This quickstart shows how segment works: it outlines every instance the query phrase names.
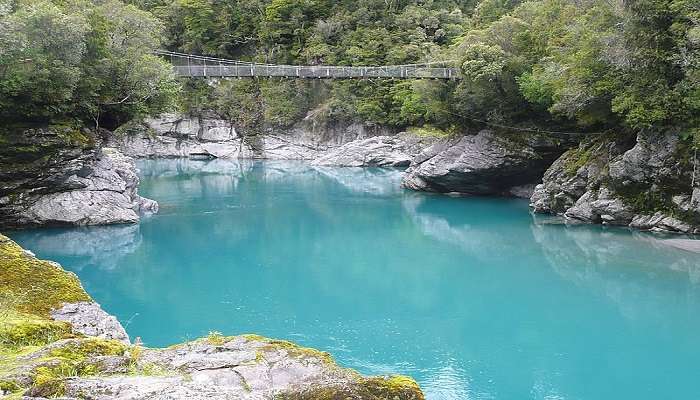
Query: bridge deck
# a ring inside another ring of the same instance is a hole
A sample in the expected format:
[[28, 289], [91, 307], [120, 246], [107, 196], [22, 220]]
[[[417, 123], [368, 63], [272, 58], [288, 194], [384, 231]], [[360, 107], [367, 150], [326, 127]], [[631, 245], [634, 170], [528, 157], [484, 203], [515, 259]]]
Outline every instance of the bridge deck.
[[177, 75], [185, 77], [287, 77], [317, 79], [354, 79], [361, 78], [420, 79], [460, 79], [460, 74], [457, 68], [444, 67], [445, 63], [441, 63], [443, 67], [431, 67], [437, 63], [427, 64], [385, 66], [305, 66], [262, 64], [224, 59], [159, 50], [154, 53], [164, 57], [169, 58]]
[[337, 79], [370, 78], [423, 79], [459, 79], [459, 71], [455, 68], [413, 67], [409, 66], [375, 67], [316, 66], [266, 65], [200, 65], [178, 66], [173, 67], [177, 75], [188, 77], [290, 77], [314, 79]]

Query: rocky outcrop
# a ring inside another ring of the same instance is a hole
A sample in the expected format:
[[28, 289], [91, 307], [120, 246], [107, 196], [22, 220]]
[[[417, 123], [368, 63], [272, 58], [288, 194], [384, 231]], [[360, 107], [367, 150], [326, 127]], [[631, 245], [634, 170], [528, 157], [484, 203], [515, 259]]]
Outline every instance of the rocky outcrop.
[[423, 400], [424, 396], [415, 381], [403, 376], [380, 377], [366, 377], [337, 365], [328, 353], [299, 346], [290, 342], [249, 335], [227, 337], [213, 332], [205, 338], [162, 349], [153, 349], [130, 343], [122, 326], [90, 299], [74, 275], [63, 270], [58, 264], [38, 259], [4, 236], [0, 235], [0, 345], [2, 352], [0, 367], [0, 396], [31, 399], [59, 397], [69, 399], [120, 400], [171, 399], [175, 400], [234, 399], [249, 400], [280, 399], [316, 399]]
[[403, 181], [405, 187], [416, 190], [439, 192], [452, 192], [481, 195], [502, 195], [525, 194], [529, 191], [522, 186], [536, 182], [551, 163], [563, 151], [555, 140], [532, 135], [528, 136], [510, 137], [496, 134], [489, 130], [482, 130], [478, 134], [447, 138], [439, 141], [426, 149], [415, 158]]
[[130, 344], [129, 337], [124, 328], [115, 317], [107, 313], [95, 302], [87, 302], [68, 303], [63, 305], [59, 308], [52, 310], [50, 314], [52, 319], [69, 323], [74, 333], [98, 338], [115, 340], [126, 344]]
[[0, 189], [0, 226], [19, 227], [45, 225], [94, 225], [138, 222], [141, 212], [158, 212], [157, 202], [139, 196], [137, 190], [139, 181], [133, 161], [113, 148], [100, 148], [100, 139], [88, 131], [63, 131], [59, 128], [37, 128], [4, 135], [4, 139], [9, 142], [1, 157], [0, 175], [3, 179]]
[[263, 132], [255, 134], [240, 134], [230, 122], [213, 115], [188, 116], [177, 114], [165, 114], [155, 118], [147, 119], [141, 123], [133, 122], [117, 130], [118, 134], [110, 141], [110, 145], [118, 148], [124, 153], [132, 157], [158, 158], [203, 156], [232, 159], [239, 158], [252, 158], [282, 160], [314, 160], [330, 150], [352, 141], [380, 135], [388, 135], [392, 132], [384, 128], [357, 123], [351, 124], [340, 124], [319, 128], [310, 123], [301, 122], [291, 127], [283, 129], [266, 128]]
[[165, 114], [155, 118], [150, 118], [142, 122], [132, 122], [116, 130], [114, 135], [110, 138], [109, 145], [115, 147], [128, 156], [138, 158], [142, 157], [151, 158], [206, 156], [218, 158], [249, 158], [253, 156], [253, 149], [243, 141], [233, 126], [227, 121], [211, 117], [188, 118], [175, 114]]
[[637, 229], [689, 233], [700, 233], [700, 213], [698, 187], [693, 188], [693, 161], [689, 145], [679, 140], [679, 135], [671, 132], [663, 134], [639, 134], [635, 143], [611, 138], [599, 138], [583, 143], [577, 148], [568, 151], [547, 170], [541, 184], [537, 186], [531, 198], [531, 206], [535, 212], [562, 215], [571, 221], [629, 226]]
[[433, 137], [420, 136], [406, 132], [396, 135], [390, 136], [378, 136], [366, 139], [353, 141], [331, 150], [313, 161], [313, 165], [326, 166], [339, 166], [358, 167], [369, 166], [392, 167], [408, 167], [414, 157], [431, 144], [437, 140]]

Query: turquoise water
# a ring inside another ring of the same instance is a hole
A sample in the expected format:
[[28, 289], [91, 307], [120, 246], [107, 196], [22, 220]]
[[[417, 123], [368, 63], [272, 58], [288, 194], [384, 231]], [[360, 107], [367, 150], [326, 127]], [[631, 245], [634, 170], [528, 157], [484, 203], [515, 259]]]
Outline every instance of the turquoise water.
[[402, 191], [399, 170], [318, 168], [295, 162], [247, 162], [159, 160], [140, 162], [143, 195], [160, 201], [161, 212], [132, 226], [10, 232], [10, 236], [40, 256], [58, 261], [80, 276], [88, 292], [148, 345], [164, 346], [217, 331], [227, 334], [258, 333], [329, 351], [341, 364], [369, 374], [401, 373], [415, 376], [431, 400], [465, 399], [700, 399], [700, 256], [660, 246], [654, 236], [590, 226], [568, 227], [529, 215], [526, 201], [488, 198], [456, 198]]

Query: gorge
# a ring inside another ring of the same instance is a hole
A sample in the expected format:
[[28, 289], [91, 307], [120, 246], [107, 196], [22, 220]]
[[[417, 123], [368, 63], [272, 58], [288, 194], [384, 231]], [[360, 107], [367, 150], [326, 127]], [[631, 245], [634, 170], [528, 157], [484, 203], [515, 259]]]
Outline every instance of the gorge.
[[699, 397], [693, 373], [700, 357], [696, 343], [700, 220], [700, 9], [695, 0], [645, 0], [630, 2], [550, 0], [0, 0], [0, 397], [11, 399], [252, 399], [327, 400], [646, 399]]

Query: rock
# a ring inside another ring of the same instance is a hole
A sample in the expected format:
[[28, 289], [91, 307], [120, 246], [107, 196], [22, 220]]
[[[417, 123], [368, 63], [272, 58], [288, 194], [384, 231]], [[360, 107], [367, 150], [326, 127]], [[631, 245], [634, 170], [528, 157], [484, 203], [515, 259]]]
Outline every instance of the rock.
[[591, 204], [597, 196], [595, 192], [589, 191], [579, 198], [573, 206], [566, 210], [564, 216], [569, 219], [579, 220], [580, 221], [594, 223], [600, 222], [599, 216], [595, 213]]
[[667, 215], [662, 212], [657, 212], [652, 215], [636, 215], [631, 222], [629, 226], [640, 230], [663, 231], [669, 232], [692, 233], [694, 229], [691, 225], [675, 218]]
[[[536, 186], [531, 197], [530, 205], [535, 212], [544, 213], [564, 214], [566, 210], [574, 206], [578, 199], [584, 195], [592, 184], [588, 179], [597, 176], [600, 167], [598, 163], [592, 161], [579, 166], [580, 158], [588, 158], [585, 154], [590, 150], [584, 147], [577, 149], [573, 149], [566, 152], [551, 165], [544, 174], [543, 183]], [[606, 142], [601, 146], [607, 146]]]
[[390, 135], [394, 132], [384, 128], [362, 124], [338, 124], [319, 127], [307, 120], [288, 128], [269, 128], [260, 133], [246, 135], [238, 133], [232, 124], [211, 114], [206, 114], [199, 116], [188, 116], [177, 114], [165, 114], [155, 118], [147, 119], [141, 123], [132, 122], [118, 129], [119, 135], [110, 139], [109, 145], [118, 148], [125, 154], [132, 157], [158, 158], [167, 157], [196, 157], [203, 156], [232, 159], [257, 158], [279, 160], [314, 160], [329, 151], [349, 142], [382, 135]]
[[85, 225], [127, 223], [138, 222], [141, 212], [157, 212], [157, 203], [139, 196], [137, 190], [139, 180], [132, 160], [114, 149], [100, 147], [100, 139], [91, 131], [76, 131], [71, 128], [48, 127], [20, 130], [3, 134], [3, 139], [9, 143], [0, 153], [0, 222], [0, 226], [15, 227], [46, 225]]
[[90, 171], [86, 176], [72, 175], [67, 179], [76, 189], [38, 196], [26, 209], [19, 213], [18, 218], [25, 225], [96, 225], [122, 223], [134, 223], [140, 221], [139, 212], [155, 212], [159, 209], [155, 201], [143, 198], [136, 193], [139, 181], [133, 161], [114, 149], [104, 147], [95, 162], [89, 165]]
[[629, 150], [609, 163], [609, 177], [622, 185], [626, 185], [644, 182], [648, 182], [658, 177], [674, 175], [675, 159], [674, 155], [678, 147], [678, 135], [669, 131], [668, 133], [648, 137], [643, 135], [638, 135], [636, 144]]
[[430, 146], [414, 159], [403, 181], [403, 185], [409, 189], [447, 193], [452, 192], [483, 195], [501, 195], [510, 193], [511, 188], [534, 183], [550, 164], [561, 152], [557, 144], [552, 140], [534, 137], [520, 137], [521, 141], [499, 136], [488, 130], [482, 130], [478, 134], [444, 139]]
[[[299, 399], [303, 392], [322, 389], [330, 393], [327, 398], [359, 398], [352, 394], [370, 386], [377, 379], [388, 384], [398, 382], [392, 393], [385, 393], [389, 398], [403, 400], [424, 398], [416, 384], [408, 378], [363, 378], [353, 371], [338, 367], [326, 353], [300, 347], [288, 342], [273, 340], [251, 335], [226, 338], [220, 337], [198, 340], [166, 349], [144, 349], [135, 366], [136, 373], [131, 376], [108, 376], [72, 378], [66, 381], [66, 395], [78, 397], [87, 396], [92, 399], [191, 399], [259, 399], [282, 398]], [[138, 373], [143, 367], [161, 372], [155, 376], [143, 376]], [[376, 392], [375, 397], [360, 397], [370, 399], [387, 398]]]
[[329, 151], [313, 161], [312, 165], [327, 166], [363, 167], [368, 166], [393, 167], [407, 167], [411, 164], [411, 160], [436, 139], [423, 137], [404, 132], [393, 136], [378, 136], [366, 139], [352, 141]]
[[700, 191], [696, 188], [691, 191], [692, 168], [681, 160], [681, 152], [686, 151], [674, 132], [660, 134], [638, 135], [635, 143], [600, 138], [582, 143], [579, 147], [568, 151], [552, 164], [544, 175], [542, 184], [538, 185], [530, 199], [530, 205], [535, 212], [564, 215], [567, 219], [593, 223], [624, 225], [643, 230], [689, 233], [700, 233]]
[[71, 325], [74, 332], [89, 336], [116, 340], [130, 345], [129, 337], [125, 330], [116, 318], [106, 313], [97, 303], [91, 302], [67, 303], [60, 308], [52, 311], [51, 316], [54, 320], [67, 322]]
[[528, 199], [532, 196], [536, 188], [536, 184], [524, 184], [526, 185], [515, 186], [509, 189], [509, 195], [514, 197]]

